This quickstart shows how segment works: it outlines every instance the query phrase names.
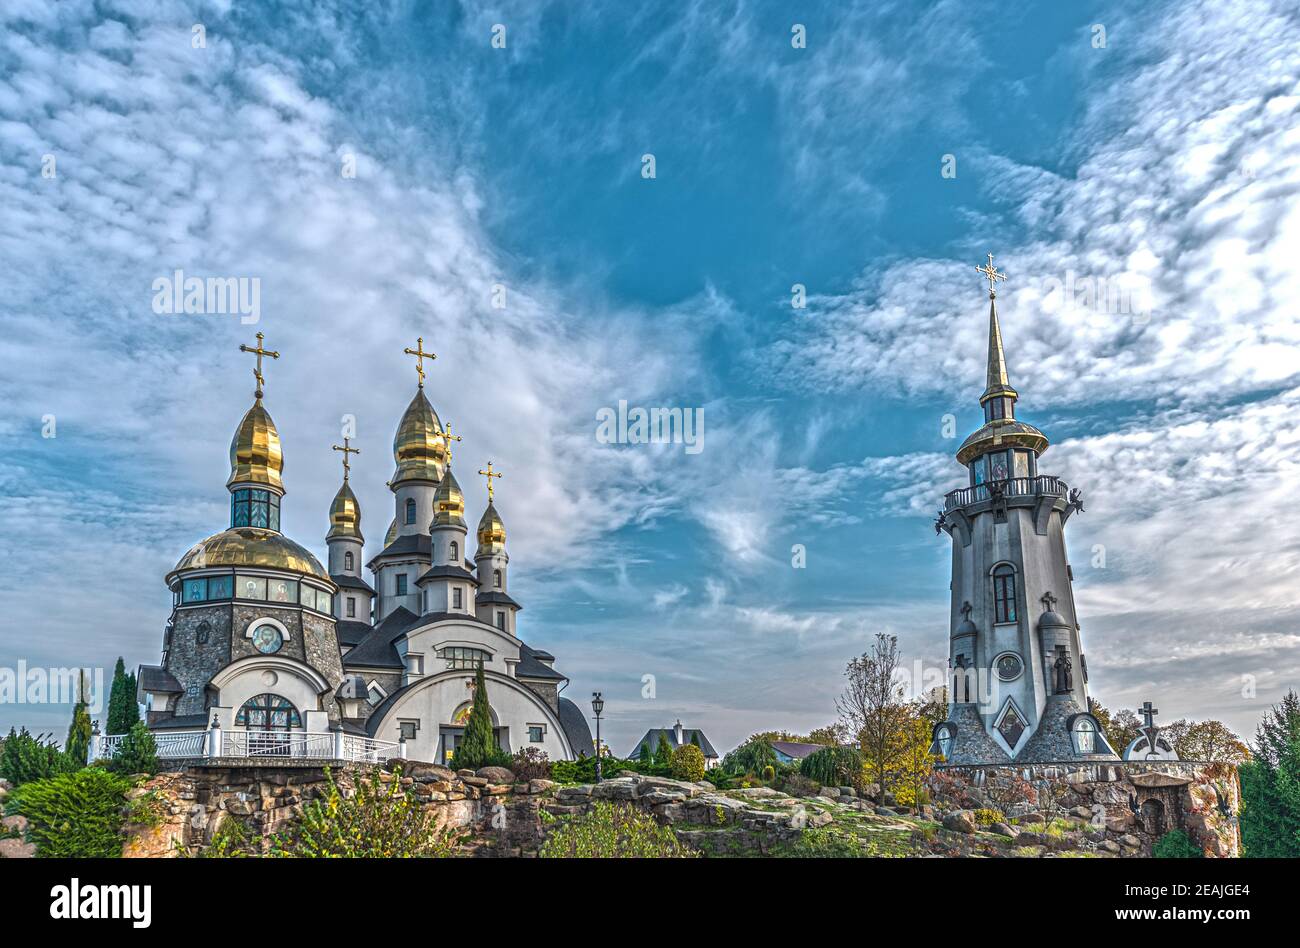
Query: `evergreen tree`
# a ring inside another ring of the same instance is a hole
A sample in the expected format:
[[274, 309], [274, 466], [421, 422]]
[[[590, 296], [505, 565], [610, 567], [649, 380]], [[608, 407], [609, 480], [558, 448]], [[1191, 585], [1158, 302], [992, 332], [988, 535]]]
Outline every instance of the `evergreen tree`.
[[669, 766], [671, 762], [672, 748], [663, 732], [659, 733], [658, 743], [654, 757], [654, 762], [661, 766]]
[[64, 748], [65, 752], [74, 765], [80, 767], [86, 764], [92, 733], [92, 726], [85, 695], [85, 681], [84, 672], [79, 673], [78, 700], [74, 707], [72, 720]]
[[1243, 844], [1246, 856], [1261, 858], [1273, 857], [1292, 858], [1300, 856], [1300, 697], [1291, 690], [1279, 704], [1266, 713], [1257, 730], [1253, 759], [1240, 767], [1243, 801], [1241, 819]]
[[644, 764], [650, 764], [652, 761], [652, 756], [648, 742], [643, 741], [640, 746], [639, 751], [639, 761]]
[[132, 774], [143, 773], [151, 775], [156, 773], [158, 769], [157, 749], [155, 740], [143, 721], [137, 721], [123, 738], [108, 765], [109, 769], [120, 774]]
[[698, 731], [693, 731], [691, 738], [690, 743], [702, 750], [702, 746], [700, 742], [699, 733]]
[[112, 735], [122, 735], [127, 733], [139, 718], [138, 706], [136, 700], [136, 684], [134, 674], [127, 675], [123, 658], [119, 657], [116, 663], [107, 710], [106, 733]]
[[464, 733], [454, 755], [454, 764], [459, 768], [477, 769], [488, 765], [509, 766], [509, 757], [498, 747], [492, 725], [491, 712], [487, 692], [483, 664], [479, 663], [476, 671], [473, 703]]

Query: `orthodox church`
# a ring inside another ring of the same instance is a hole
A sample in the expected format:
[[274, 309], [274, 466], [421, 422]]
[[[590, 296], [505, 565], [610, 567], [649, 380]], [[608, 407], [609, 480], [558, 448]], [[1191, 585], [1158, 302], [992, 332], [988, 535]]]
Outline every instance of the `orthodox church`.
[[495, 505], [493, 464], [479, 472], [488, 478], [489, 501], [476, 530], [471, 560], [463, 492], [452, 470], [452, 443], [462, 440], [444, 425], [425, 395], [422, 340], [405, 352], [416, 357], [419, 384], [397, 427], [393, 448], [396, 469], [388, 485], [394, 495], [395, 513], [379, 551], [366, 562], [360, 505], [350, 483], [349, 438], [340, 447], [344, 477], [329, 510], [328, 567], [280, 530], [284, 459], [277, 429], [263, 402], [262, 357], [277, 358], [257, 333], [257, 347], [239, 347], [257, 357], [255, 402], [241, 419], [230, 445], [230, 527], [192, 546], [165, 578], [174, 598], [159, 665], [139, 668], [139, 698], [147, 706], [147, 723], [159, 736], [219, 728], [246, 751], [283, 742], [285, 734], [320, 737], [325, 757], [332, 737], [401, 743], [411, 759], [451, 763], [472, 703], [475, 671], [482, 665], [498, 743], [509, 752], [536, 747], [554, 761], [592, 754], [593, 742], [584, 713], [561, 694], [568, 682], [549, 652], [531, 647], [517, 636], [518, 602], [510, 596], [505, 525]]
[[989, 262], [978, 269], [988, 281], [990, 298], [986, 387], [980, 398], [985, 423], [962, 443], [955, 458], [967, 471], [969, 485], [948, 493], [934, 527], [950, 535], [953, 547], [950, 624], [950, 701], [948, 719], [934, 726], [932, 750], [954, 765], [1119, 759], [1090, 708], [1087, 667], [1073, 595], [1073, 574], [1065, 547], [1064, 528], [1071, 515], [1084, 509], [1079, 492], [1052, 474], [1040, 472], [1039, 462], [1050, 442], [1040, 430], [1016, 417], [1018, 394], [1010, 384], [996, 304], [996, 283], [1006, 277]]

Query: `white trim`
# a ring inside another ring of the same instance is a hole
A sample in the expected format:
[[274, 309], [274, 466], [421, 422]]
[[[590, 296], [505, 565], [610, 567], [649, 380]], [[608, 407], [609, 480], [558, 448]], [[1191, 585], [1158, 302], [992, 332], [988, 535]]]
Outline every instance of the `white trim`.
[[[251, 642], [253, 631], [258, 627], [265, 624], [271, 625], [281, 633], [282, 639], [281, 648], [292, 640], [292, 636], [289, 630], [284, 624], [269, 616], [251, 620], [244, 630], [243, 637]], [[274, 653], [261, 653], [259, 649], [259, 654], [267, 654], [267, 657], [279, 654], [279, 649]]]
[[[992, 726], [989, 730], [991, 737], [1014, 759], [1018, 749], [1023, 749], [1028, 743], [1036, 728], [1030, 721], [1013, 697], [1008, 696], [1000, 709], [992, 720]], [[1013, 707], [1024, 727], [1023, 731], [1017, 744], [1013, 747], [1007, 742], [999, 729], [999, 725], [1009, 711]]]

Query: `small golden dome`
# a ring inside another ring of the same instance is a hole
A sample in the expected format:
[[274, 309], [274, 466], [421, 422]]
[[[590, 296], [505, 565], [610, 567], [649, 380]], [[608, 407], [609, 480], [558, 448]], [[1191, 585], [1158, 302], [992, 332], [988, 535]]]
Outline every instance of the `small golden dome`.
[[434, 512], [433, 525], [451, 525], [466, 526], [463, 517], [465, 507], [463, 493], [449, 466], [435, 493], [433, 503]]
[[408, 481], [421, 481], [441, 482], [446, 462], [446, 442], [443, 436], [440, 421], [421, 388], [412, 399], [402, 418], [394, 438], [393, 448], [397, 469], [388, 486], [394, 488]]
[[283, 458], [281, 443], [274, 423], [259, 397], [242, 419], [231, 442], [230, 449], [231, 473], [227, 483], [228, 487], [244, 484], [265, 486], [283, 493], [284, 489], [282, 480]]
[[385, 535], [384, 546], [386, 548], [396, 540], [398, 535], [398, 524], [396, 518], [394, 518], [389, 527]]
[[176, 565], [172, 574], [186, 570], [220, 566], [247, 567], [260, 567], [294, 572], [329, 581], [329, 575], [318, 560], [308, 550], [279, 533], [265, 529], [240, 527], [227, 530], [205, 539], [190, 549]]
[[493, 503], [490, 501], [479, 523], [477, 531], [478, 547], [477, 556], [502, 552], [505, 546], [506, 534], [503, 522], [497, 512]]
[[978, 456], [1001, 446], [1027, 448], [1040, 455], [1047, 450], [1049, 442], [1046, 436], [1037, 428], [1024, 422], [1012, 419], [998, 419], [986, 424], [968, 437], [960, 447], [956, 455], [958, 463], [965, 465]]
[[329, 514], [331, 526], [326, 538], [349, 537], [364, 541], [360, 528], [361, 514], [358, 501], [348, 482], [344, 480], [331, 505]]

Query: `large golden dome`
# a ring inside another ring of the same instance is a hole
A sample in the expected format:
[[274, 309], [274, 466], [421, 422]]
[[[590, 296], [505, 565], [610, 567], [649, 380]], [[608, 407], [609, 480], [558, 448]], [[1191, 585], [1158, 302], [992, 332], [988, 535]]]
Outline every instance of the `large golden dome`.
[[398, 536], [398, 524], [395, 517], [391, 523], [385, 535], [384, 544], [385, 549], [394, 542]]
[[242, 419], [231, 442], [230, 449], [231, 474], [226, 486], [231, 487], [240, 484], [265, 486], [283, 493], [284, 489], [281, 477], [283, 466], [283, 456], [281, 444], [275, 424], [262, 404], [261, 398], [258, 398]]
[[300, 573], [329, 581], [328, 574], [319, 561], [308, 550], [277, 532], [263, 529], [242, 527], [227, 530], [203, 540], [190, 549], [177, 564], [173, 572], [219, 566], [245, 567], [260, 567]]
[[463, 517], [465, 508], [463, 493], [449, 466], [435, 493], [433, 503], [434, 513], [433, 524], [438, 525], [452, 525], [465, 526]]
[[477, 531], [478, 549], [476, 556], [501, 552], [504, 550], [506, 535], [504, 525], [491, 500], [479, 523]]
[[446, 444], [439, 419], [420, 387], [409, 404], [402, 418], [394, 438], [393, 449], [397, 468], [389, 486], [395, 488], [404, 482], [421, 480], [436, 483], [442, 481], [446, 460]]
[[330, 508], [329, 514], [331, 526], [326, 538], [349, 537], [364, 541], [360, 530], [361, 514], [358, 501], [346, 479], [336, 494]]

